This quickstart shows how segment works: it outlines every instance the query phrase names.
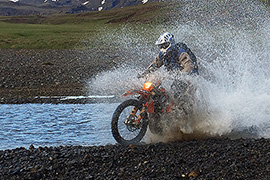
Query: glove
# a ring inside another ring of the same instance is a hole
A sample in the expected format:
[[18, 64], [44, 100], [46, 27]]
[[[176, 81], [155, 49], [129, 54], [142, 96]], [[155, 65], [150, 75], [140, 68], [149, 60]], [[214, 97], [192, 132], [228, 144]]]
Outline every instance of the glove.
[[143, 72], [145, 73], [139, 74], [138, 73], [137, 78], [143, 78], [149, 73]]
[[137, 77], [139, 79], [143, 77], [143, 75], [142, 74], [138, 74]]

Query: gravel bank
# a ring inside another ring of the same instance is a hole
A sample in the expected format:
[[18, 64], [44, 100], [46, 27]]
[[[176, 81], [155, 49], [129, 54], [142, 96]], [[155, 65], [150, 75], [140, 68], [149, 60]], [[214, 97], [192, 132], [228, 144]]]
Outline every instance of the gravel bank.
[[45, 147], [36, 148], [30, 145], [29, 149], [21, 148], [10, 150], [0, 151], [0, 179], [199, 179], [203, 180], [210, 179], [243, 179], [270, 180], [270, 139], [240, 139], [236, 140], [224, 139], [209, 139], [202, 141], [178, 142], [164, 144], [162, 143], [124, 147], [119, 145], [112, 145], [92, 147], [75, 146]]
[[[51, 101], [34, 97], [41, 96], [63, 96], [86, 95], [87, 91], [86, 86], [87, 81], [96, 74], [101, 71], [106, 70], [115, 66], [115, 64], [112, 58], [103, 53], [95, 53], [95, 56], [91, 54], [88, 50], [28, 50], [24, 49], [22, 50], [0, 49], [0, 103], [31, 103], [29, 102], [37, 103], [45, 101], [46, 103]], [[52, 100], [52, 103], [58, 103], [60, 102]], [[70, 101], [69, 103], [78, 103], [75, 101]], [[83, 103], [88, 101], [82, 101]]]

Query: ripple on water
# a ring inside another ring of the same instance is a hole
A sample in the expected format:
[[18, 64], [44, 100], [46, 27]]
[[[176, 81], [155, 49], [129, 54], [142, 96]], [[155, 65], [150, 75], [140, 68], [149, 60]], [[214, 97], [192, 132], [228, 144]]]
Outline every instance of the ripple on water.
[[0, 111], [1, 113], [0, 118], [1, 122], [0, 131], [0, 149], [7, 149], [19, 147], [28, 147], [32, 144], [36, 146], [46, 146], [69, 145], [104, 145], [110, 143], [116, 143], [112, 137], [110, 127], [111, 115], [118, 104], [110, 104], [102, 103], [100, 104], [32, 104], [10, 105], [4, 104], [0, 105]]

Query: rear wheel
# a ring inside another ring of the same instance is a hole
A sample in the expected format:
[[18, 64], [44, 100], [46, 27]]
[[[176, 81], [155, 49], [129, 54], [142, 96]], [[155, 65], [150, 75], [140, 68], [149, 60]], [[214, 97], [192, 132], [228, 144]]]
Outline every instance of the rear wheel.
[[[136, 120], [140, 113], [142, 109], [142, 105], [138, 100], [134, 99], [129, 99], [120, 104], [115, 111], [112, 118], [112, 125], [111, 123], [112, 132], [113, 136], [117, 142], [123, 145], [135, 144], [139, 143], [144, 136], [146, 132], [147, 128], [147, 115], [143, 113], [141, 121], [140, 122], [136, 122]], [[134, 108], [138, 109], [136, 113], [132, 116], [131, 113]]]

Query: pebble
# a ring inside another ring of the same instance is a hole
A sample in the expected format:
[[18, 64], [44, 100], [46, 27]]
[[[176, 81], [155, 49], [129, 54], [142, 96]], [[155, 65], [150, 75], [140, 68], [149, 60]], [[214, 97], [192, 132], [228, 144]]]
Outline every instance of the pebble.
[[[270, 174], [269, 166], [270, 162], [269, 152], [270, 146], [270, 139], [243, 139], [231, 140], [227, 138], [212, 138], [207, 140], [196, 140], [185, 142], [177, 142], [137, 145], [130, 151], [130, 147], [118, 145], [94, 146], [70, 146], [48, 147], [40, 147], [36, 148], [30, 145], [29, 149], [20, 148], [4, 150], [0, 151], [0, 179], [197, 179], [203, 180], [208, 179], [251, 179], [270, 180]], [[215, 152], [215, 156], [211, 155]]]

